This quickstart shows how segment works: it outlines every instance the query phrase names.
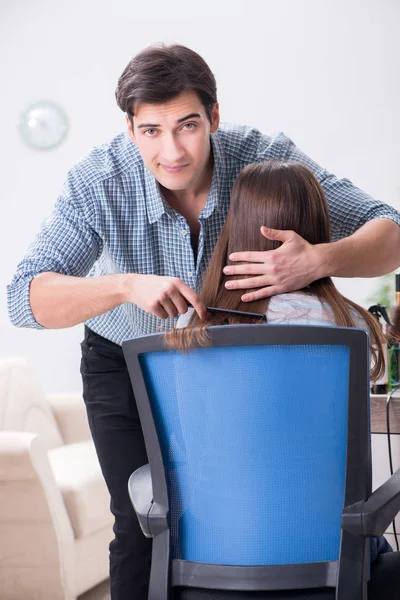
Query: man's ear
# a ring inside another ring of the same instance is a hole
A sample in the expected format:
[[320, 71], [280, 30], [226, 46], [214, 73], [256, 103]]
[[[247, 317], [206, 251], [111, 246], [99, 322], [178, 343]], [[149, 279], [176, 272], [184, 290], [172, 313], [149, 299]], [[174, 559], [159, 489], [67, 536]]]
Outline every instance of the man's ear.
[[211, 133], [215, 133], [218, 129], [220, 121], [219, 105], [217, 102], [213, 107], [211, 115], [211, 127], [210, 129]]
[[133, 126], [133, 120], [128, 116], [130, 115], [126, 115], [126, 120], [128, 132], [128, 134], [131, 140], [136, 144], [136, 140], [134, 135]]

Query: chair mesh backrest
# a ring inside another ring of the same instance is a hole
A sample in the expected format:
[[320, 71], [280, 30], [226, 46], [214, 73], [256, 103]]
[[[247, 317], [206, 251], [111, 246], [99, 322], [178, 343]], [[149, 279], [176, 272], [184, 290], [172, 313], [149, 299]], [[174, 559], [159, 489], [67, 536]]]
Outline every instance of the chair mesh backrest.
[[341, 510], [344, 502], [348, 395], [349, 351], [347, 346], [317, 345], [256, 346], [197, 348], [186, 354], [173, 350], [140, 354], [140, 361], [150, 400], [161, 448], [169, 491], [172, 557], [197, 562], [232, 565], [270, 565], [337, 560], [339, 556]]

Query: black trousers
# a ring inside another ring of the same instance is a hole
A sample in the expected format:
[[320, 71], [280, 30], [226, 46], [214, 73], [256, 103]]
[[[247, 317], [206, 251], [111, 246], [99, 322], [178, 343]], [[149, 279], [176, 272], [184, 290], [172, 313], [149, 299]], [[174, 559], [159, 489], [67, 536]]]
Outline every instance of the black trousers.
[[82, 350], [81, 369], [83, 384], [83, 395], [86, 406], [89, 424], [104, 478], [111, 496], [111, 510], [115, 518], [114, 531], [115, 537], [110, 546], [110, 583], [112, 600], [147, 600], [151, 555], [151, 540], [145, 538], [140, 528], [128, 495], [127, 482], [132, 472], [147, 462], [147, 457], [137, 409], [121, 347], [107, 340], [85, 327], [85, 336], [81, 346]]

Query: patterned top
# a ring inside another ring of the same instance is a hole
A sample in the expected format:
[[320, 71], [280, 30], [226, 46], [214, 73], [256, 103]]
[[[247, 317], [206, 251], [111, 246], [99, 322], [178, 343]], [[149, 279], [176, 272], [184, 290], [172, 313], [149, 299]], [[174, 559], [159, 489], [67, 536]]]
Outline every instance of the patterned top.
[[[271, 297], [266, 314], [268, 324], [292, 324], [322, 326], [334, 326], [336, 325], [332, 309], [327, 303], [323, 302], [316, 296], [298, 292], [290, 292]], [[369, 331], [368, 325], [361, 315], [351, 306], [349, 310], [354, 323], [354, 327], [360, 328]], [[188, 312], [178, 318], [177, 327], [182, 328], [187, 325], [194, 311], [194, 308], [189, 308]]]
[[[228, 211], [232, 185], [240, 170], [249, 163], [272, 159], [279, 159], [303, 163], [309, 167], [323, 186], [329, 205], [333, 237], [337, 239], [350, 235], [367, 221], [376, 218], [388, 218], [400, 224], [400, 215], [396, 210], [372, 198], [357, 188], [348, 179], [339, 179], [319, 166], [302, 152], [282, 132], [269, 137], [252, 128], [224, 124], [211, 137], [214, 165], [212, 184], [206, 204], [199, 217], [200, 231], [197, 258], [195, 259], [190, 241], [190, 230], [185, 218], [170, 207], [162, 197], [156, 180], [145, 167], [138, 150], [126, 133], [122, 133], [107, 143], [95, 148], [71, 169], [52, 213], [43, 223], [41, 230], [26, 252], [8, 289], [8, 304], [11, 321], [18, 326], [40, 328], [31, 311], [29, 299], [30, 282], [38, 273], [50, 271], [80, 277], [119, 273], [138, 273], [177, 277], [199, 292], [204, 273]], [[130, 303], [125, 303], [106, 313], [89, 320], [87, 324], [93, 331], [118, 344], [127, 339], [170, 328], [175, 325], [176, 319], [161, 320]]]

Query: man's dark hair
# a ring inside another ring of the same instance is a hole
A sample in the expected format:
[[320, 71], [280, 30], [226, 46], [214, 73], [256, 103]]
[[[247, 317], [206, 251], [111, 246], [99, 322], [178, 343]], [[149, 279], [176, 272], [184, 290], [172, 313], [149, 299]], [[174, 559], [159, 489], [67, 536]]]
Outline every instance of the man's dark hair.
[[129, 63], [118, 80], [117, 88], [115, 93], [118, 106], [127, 114], [132, 122], [135, 103], [163, 103], [171, 100], [186, 91], [192, 91], [197, 93], [206, 111], [207, 116], [211, 123], [212, 108], [217, 101], [217, 94], [215, 77], [202, 57], [192, 50], [184, 46], [175, 44], [173, 45], [160, 45], [148, 47], [135, 56]]

